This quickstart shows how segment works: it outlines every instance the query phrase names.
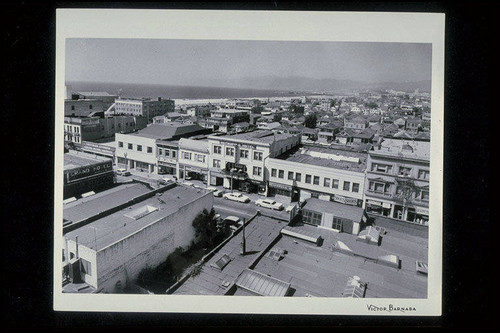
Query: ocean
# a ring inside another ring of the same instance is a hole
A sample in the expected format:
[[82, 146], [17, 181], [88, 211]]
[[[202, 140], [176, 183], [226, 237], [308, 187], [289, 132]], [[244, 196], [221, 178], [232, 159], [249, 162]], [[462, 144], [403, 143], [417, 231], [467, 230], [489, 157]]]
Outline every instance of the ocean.
[[173, 99], [205, 99], [207, 100], [216, 99], [247, 98], [258, 97], [298, 97], [310, 94], [306, 92], [298, 92], [274, 90], [246, 89], [218, 87], [207, 87], [185, 86], [168, 85], [146, 84], [115, 83], [77, 82], [66, 82], [67, 87], [72, 91], [97, 91], [106, 92], [113, 95], [117, 95], [125, 97], [137, 97], [135, 98], [148, 97], [155, 98], [159, 97]]

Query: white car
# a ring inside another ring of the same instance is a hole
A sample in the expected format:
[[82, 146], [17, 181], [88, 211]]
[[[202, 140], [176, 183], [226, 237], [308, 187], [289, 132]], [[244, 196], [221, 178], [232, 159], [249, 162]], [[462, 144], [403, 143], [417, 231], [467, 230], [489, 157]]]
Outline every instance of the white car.
[[256, 201], [256, 205], [260, 207], [263, 207], [272, 209], [277, 210], [281, 210], [284, 208], [283, 204], [270, 199], [259, 199], [257, 200]]
[[218, 190], [217, 190], [213, 192], [214, 197], [222, 197], [224, 193], [224, 191]]
[[215, 192], [217, 189], [218, 188], [212, 187], [207, 187], [206, 190], [210, 192]]
[[118, 175], [125, 176], [129, 176], [132, 174], [129, 171], [123, 168], [120, 168], [116, 170], [116, 174]]
[[250, 198], [238, 192], [235, 192], [231, 193], [227, 193], [223, 195], [223, 198], [226, 199], [239, 202], [246, 203], [250, 201]]

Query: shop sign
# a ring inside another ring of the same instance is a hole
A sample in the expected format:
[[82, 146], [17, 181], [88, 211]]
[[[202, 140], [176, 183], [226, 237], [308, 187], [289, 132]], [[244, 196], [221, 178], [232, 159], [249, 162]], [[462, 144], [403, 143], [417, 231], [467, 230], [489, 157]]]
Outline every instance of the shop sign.
[[385, 208], [389, 208], [390, 209], [391, 208], [391, 204], [389, 203], [382, 203], [382, 207]]
[[275, 188], [290, 191], [292, 190], [292, 186], [288, 185], [282, 184], [271, 182], [269, 182], [269, 186]]
[[68, 182], [74, 181], [82, 178], [91, 176], [97, 174], [104, 173], [112, 170], [112, 165], [111, 161], [106, 163], [87, 166], [86, 166], [70, 170], [66, 173]]
[[357, 199], [353, 198], [346, 197], [337, 195], [334, 195], [333, 200], [337, 202], [349, 205], [357, 205]]
[[374, 206], [382, 206], [382, 203], [378, 201], [371, 200], [367, 200], [367, 203]]
[[429, 213], [428, 209], [423, 208], [415, 207], [415, 213], [425, 215], [429, 215]]

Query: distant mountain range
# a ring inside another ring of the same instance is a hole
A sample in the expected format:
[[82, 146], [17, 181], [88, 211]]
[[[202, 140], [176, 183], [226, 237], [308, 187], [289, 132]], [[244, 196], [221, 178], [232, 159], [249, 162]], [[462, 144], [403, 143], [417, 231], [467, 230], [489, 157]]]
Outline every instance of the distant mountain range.
[[211, 80], [211, 85], [221, 87], [227, 87], [249, 89], [281, 90], [288, 91], [317, 92], [335, 92], [344, 90], [359, 89], [373, 89], [378, 90], [393, 89], [399, 91], [412, 92], [418, 89], [422, 92], [430, 92], [431, 88], [431, 80], [408, 82], [386, 82], [372, 83], [349, 80], [327, 79], [318, 79], [294, 76], [286, 77], [264, 76], [263, 77], [247, 78], [224, 80]]

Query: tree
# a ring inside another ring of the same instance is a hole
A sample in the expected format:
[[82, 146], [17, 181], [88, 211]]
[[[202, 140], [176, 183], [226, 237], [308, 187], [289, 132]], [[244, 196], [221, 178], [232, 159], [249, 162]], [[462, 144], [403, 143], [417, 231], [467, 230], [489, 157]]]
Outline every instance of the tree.
[[369, 108], [374, 109], [378, 108], [378, 105], [377, 104], [373, 102], [368, 102], [370, 103], [366, 103], [365, 106]]
[[335, 107], [337, 104], [337, 99], [334, 99], [330, 100], [330, 107]]
[[211, 248], [213, 247], [222, 240], [224, 236], [217, 227], [217, 222], [214, 218], [215, 216], [215, 212], [213, 208], [209, 212], [205, 209], [193, 220], [192, 224], [195, 230], [195, 235], [201, 245]]
[[316, 128], [317, 122], [317, 117], [315, 113], [313, 113], [306, 116], [305, 119], [304, 125], [309, 128]]

